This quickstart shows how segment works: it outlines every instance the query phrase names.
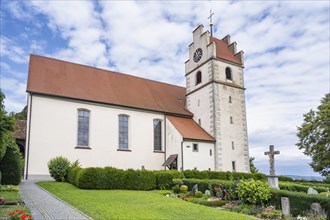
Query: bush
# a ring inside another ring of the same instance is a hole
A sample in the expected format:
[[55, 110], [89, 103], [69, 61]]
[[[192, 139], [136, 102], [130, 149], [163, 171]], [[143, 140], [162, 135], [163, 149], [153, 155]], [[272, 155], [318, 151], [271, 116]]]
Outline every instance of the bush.
[[182, 171], [184, 175], [184, 177], [190, 179], [190, 178], [197, 179], [209, 179], [209, 171], [205, 171], [191, 170], [185, 170], [183, 171]]
[[204, 200], [199, 200], [195, 199], [197, 200], [191, 200], [192, 203], [200, 204], [201, 205], [213, 207], [219, 207], [226, 204], [229, 201], [221, 200], [210, 201]]
[[208, 171], [209, 179], [214, 179], [227, 180], [229, 179], [228, 174], [230, 174], [230, 172], [226, 172], [214, 171]]
[[287, 182], [280, 182], [279, 185], [280, 189], [283, 190], [294, 191], [299, 192], [303, 192], [307, 193], [308, 188], [311, 187], [318, 191], [319, 193], [322, 192], [326, 192], [328, 189], [328, 187], [325, 187], [321, 185], [320, 186], [313, 184], [315, 185], [311, 186], [308, 184], [301, 183]]
[[177, 194], [180, 193], [180, 186], [178, 185], [176, 185], [172, 187], [173, 192]]
[[82, 189], [117, 189], [140, 190], [150, 190], [156, 188], [156, 179], [154, 174], [152, 171], [140, 170], [136, 170], [130, 169], [125, 171], [123, 170], [110, 167], [103, 168], [75, 168], [70, 171], [68, 175], [68, 180], [73, 184]]
[[293, 182], [294, 181], [291, 177], [283, 176], [279, 176], [278, 179], [279, 181], [288, 182]]
[[179, 179], [183, 178], [183, 173], [180, 172], [175, 170], [164, 170], [160, 171], [154, 171], [154, 172], [156, 179], [156, 183], [157, 189], [172, 189], [170, 188], [174, 185], [173, 183], [173, 179]]
[[327, 214], [327, 218], [330, 219], [330, 199], [328, 198], [317, 195], [309, 195], [305, 193], [299, 192], [292, 192], [285, 190], [274, 190], [273, 188], [272, 193], [272, 197], [270, 201], [272, 205], [276, 206], [277, 210], [281, 208], [281, 197], [288, 197], [290, 202], [290, 211], [292, 215], [296, 216], [304, 214], [305, 211], [310, 209], [310, 205], [313, 203], [320, 203], [321, 206], [326, 209]]
[[188, 186], [184, 185], [181, 185], [180, 188], [180, 192], [182, 193], [186, 193], [188, 189]]
[[2, 174], [1, 184], [11, 185], [18, 185], [21, 181], [21, 175], [22, 177], [21, 169], [22, 171], [21, 155], [19, 151], [16, 147], [7, 147], [6, 153], [0, 163], [0, 170]]
[[200, 191], [196, 191], [195, 193], [195, 197], [198, 198], [202, 198], [203, 197], [203, 193]]
[[239, 197], [241, 198], [244, 203], [251, 204], [258, 204], [262, 205], [266, 202], [271, 198], [271, 189], [268, 184], [268, 183], [257, 180], [258, 181], [253, 180], [249, 181], [241, 180], [237, 188], [237, 192]]
[[48, 163], [48, 167], [50, 175], [58, 182], [61, 182], [66, 180], [69, 170], [70, 166], [70, 162], [67, 158], [60, 156], [58, 157], [52, 158]]

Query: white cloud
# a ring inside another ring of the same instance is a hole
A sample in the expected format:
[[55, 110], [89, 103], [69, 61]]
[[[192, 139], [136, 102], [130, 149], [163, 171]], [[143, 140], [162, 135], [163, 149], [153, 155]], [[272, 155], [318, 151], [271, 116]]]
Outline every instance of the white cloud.
[[27, 63], [28, 61], [28, 55], [27, 51], [26, 51], [15, 42], [7, 37], [3, 36], [0, 36], [0, 50], [1, 56], [5, 56], [6, 57], [14, 62], [19, 63]]

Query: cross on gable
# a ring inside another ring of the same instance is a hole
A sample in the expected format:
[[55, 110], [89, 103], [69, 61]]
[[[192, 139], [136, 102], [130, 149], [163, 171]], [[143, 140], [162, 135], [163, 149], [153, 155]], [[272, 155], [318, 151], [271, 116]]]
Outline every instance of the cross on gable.
[[268, 152], [264, 152], [264, 154], [269, 156], [270, 168], [270, 176], [275, 176], [275, 166], [274, 155], [279, 154], [280, 154], [280, 151], [274, 151], [274, 145], [270, 145], [269, 147], [269, 151]]

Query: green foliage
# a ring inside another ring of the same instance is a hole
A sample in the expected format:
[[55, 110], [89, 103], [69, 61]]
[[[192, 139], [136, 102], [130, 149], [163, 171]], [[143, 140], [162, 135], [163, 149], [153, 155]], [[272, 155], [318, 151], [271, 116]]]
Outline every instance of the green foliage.
[[251, 204], [258, 204], [262, 205], [270, 199], [271, 195], [271, 189], [268, 184], [268, 183], [257, 180], [258, 181], [253, 180], [249, 181], [243, 180], [238, 184], [237, 190], [238, 196], [241, 198], [244, 203]]
[[185, 178], [203, 179], [209, 179], [209, 175], [208, 171], [204, 171], [192, 170], [186, 170], [182, 171], [184, 175]]
[[330, 184], [330, 174], [328, 174], [326, 178], [325, 177], [324, 182]]
[[279, 176], [278, 179], [279, 181], [286, 182], [293, 182], [294, 181], [291, 177], [283, 176]]
[[296, 144], [300, 149], [304, 151], [304, 154], [309, 156], [313, 159], [310, 165], [315, 172], [319, 172], [321, 175], [326, 176], [330, 173], [330, 110], [330, 92], [321, 100], [321, 104], [318, 106], [316, 111], [312, 110], [305, 114], [302, 125], [298, 127], [298, 131], [297, 135], [299, 139], [298, 143]]
[[197, 184], [198, 186], [198, 190], [202, 192], [205, 192], [205, 190], [209, 190], [213, 191], [214, 187], [214, 186], [218, 186], [220, 184], [227, 190], [231, 188], [233, 184], [233, 182], [232, 181], [224, 180], [211, 180], [193, 179], [184, 179], [182, 180], [183, 184], [187, 185], [189, 190], [191, 190], [194, 185]]
[[313, 203], [320, 203], [321, 206], [326, 210], [328, 217], [329, 220], [330, 218], [330, 198], [322, 197], [324, 196], [314, 195], [309, 195], [305, 193], [299, 192], [292, 192], [285, 190], [272, 190], [272, 197], [270, 201], [271, 204], [275, 205], [277, 209], [281, 209], [281, 197], [288, 197], [290, 202], [290, 211], [293, 216], [303, 215], [305, 211], [310, 209], [310, 205]]
[[188, 189], [188, 186], [184, 185], [181, 185], [180, 188], [180, 192], [182, 193], [186, 193]]
[[206, 206], [215, 207], [219, 207], [224, 205], [229, 201], [221, 200], [216, 200], [212, 201], [197, 199], [194, 199], [190, 200], [190, 202]]
[[203, 193], [200, 191], [196, 191], [195, 193], [195, 197], [198, 198], [202, 198], [203, 197]]
[[319, 193], [320, 196], [329, 197], [330, 197], [330, 192], [323, 192]]
[[173, 183], [173, 179], [179, 179], [183, 178], [183, 173], [180, 172], [176, 170], [163, 170], [159, 171], [154, 171], [155, 177], [156, 177], [156, 181], [157, 189], [172, 189], [170, 188], [174, 185]]
[[16, 144], [14, 143], [13, 142], [14, 146], [12, 147], [8, 147], [4, 156], [0, 163], [0, 170], [2, 174], [2, 180], [1, 184], [7, 184], [18, 185], [21, 181], [22, 170], [21, 155]]
[[11, 143], [12, 138], [13, 140], [12, 132], [14, 129], [15, 118], [11, 116], [7, 116], [7, 112], [5, 110], [4, 102], [5, 96], [0, 90], [0, 161], [4, 156], [6, 152], [7, 147], [12, 146]]
[[17, 113], [11, 113], [11, 114], [15, 119], [20, 120], [27, 120], [27, 104], [22, 110], [21, 112]]
[[180, 193], [180, 186], [178, 185], [176, 185], [172, 187], [173, 192], [177, 194]]
[[48, 162], [48, 167], [50, 175], [58, 182], [60, 182], [65, 181], [69, 171], [70, 167], [70, 162], [67, 158], [60, 156], [53, 158]]
[[129, 169], [125, 171], [121, 169], [118, 169], [110, 167], [103, 168], [75, 168], [69, 171], [68, 178], [69, 182], [73, 184], [82, 189], [118, 189], [141, 190], [150, 190], [156, 188], [156, 177], [152, 171], [141, 170], [137, 170]]
[[312, 185], [312, 186], [308, 184], [309, 185], [302, 184], [302, 183], [286, 182], [280, 182], [279, 185], [280, 189], [284, 190], [300, 192], [305, 192], [305, 194], [310, 186], [319, 192], [325, 192], [330, 188], [328, 187], [320, 186], [316, 185]]
[[250, 168], [250, 172], [253, 173], [258, 173], [259, 171], [258, 170], [255, 166], [253, 161], [256, 159], [254, 157], [250, 157], [249, 160]]
[[241, 179], [249, 179], [251, 178], [257, 180], [266, 180], [266, 175], [261, 173], [253, 173], [233, 172], [229, 172], [211, 171], [207, 171], [189, 170], [185, 170], [184, 172], [183, 170], [184, 177], [187, 179], [216, 179], [229, 180], [234, 179], [232, 180]]

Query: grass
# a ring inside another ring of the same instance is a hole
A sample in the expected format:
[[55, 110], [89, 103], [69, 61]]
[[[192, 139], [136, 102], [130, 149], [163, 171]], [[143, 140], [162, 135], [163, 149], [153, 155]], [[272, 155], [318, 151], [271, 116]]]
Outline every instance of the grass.
[[177, 199], [164, 196], [154, 191], [139, 191], [117, 190], [82, 190], [68, 183], [48, 182], [40, 182], [39, 185], [53, 194], [77, 208], [94, 219], [241, 219], [256, 219], [250, 216], [229, 212], [187, 202]]
[[[0, 208], [0, 219], [5, 219], [9, 217], [9, 213], [17, 210], [21, 210], [28, 214], [30, 214], [29, 208], [27, 206], [23, 205], [16, 205], [17, 203], [21, 198], [20, 193], [19, 195], [18, 191], [0, 191], [0, 196], [4, 198], [5, 200], [5, 205], [2, 205]], [[11, 205], [14, 204], [16, 204], [15, 205]]]

